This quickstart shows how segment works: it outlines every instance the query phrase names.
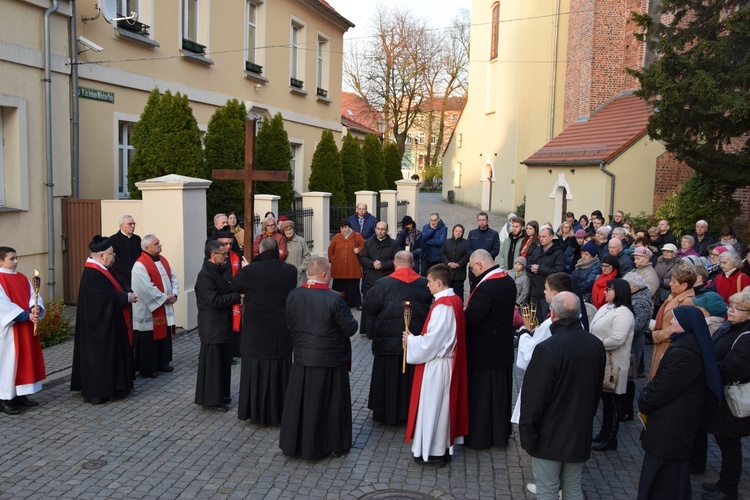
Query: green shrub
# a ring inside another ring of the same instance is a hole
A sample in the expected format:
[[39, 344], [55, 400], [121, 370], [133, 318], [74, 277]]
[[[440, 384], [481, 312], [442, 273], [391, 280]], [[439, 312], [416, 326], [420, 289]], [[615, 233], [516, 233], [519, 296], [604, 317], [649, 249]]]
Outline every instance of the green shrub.
[[311, 166], [311, 172], [308, 185], [309, 191], [318, 191], [329, 192], [332, 194], [331, 201], [331, 206], [343, 206], [346, 202], [346, 197], [344, 193], [344, 180], [342, 170], [342, 163], [341, 158], [331, 131], [329, 130], [324, 130], [320, 141], [313, 155]]
[[362, 151], [366, 169], [367, 187], [368, 190], [379, 192], [381, 190], [386, 189], [386, 184], [384, 172], [384, 162], [383, 153], [379, 138], [372, 134], [368, 134], [365, 139]]
[[398, 146], [396, 143], [388, 142], [385, 146], [383, 151], [384, 161], [384, 172], [386, 184], [386, 189], [397, 189], [396, 181], [403, 180], [403, 174], [401, 168], [401, 156], [399, 152]]
[[[277, 113], [271, 120], [264, 120], [258, 133], [256, 143], [256, 160], [254, 168], [261, 170], [291, 171], [291, 164], [292, 154], [291, 149], [281, 113]], [[255, 194], [271, 194], [280, 196], [279, 205], [279, 211], [290, 210], [294, 197], [294, 189], [291, 175], [290, 182], [255, 181]]]
[[[244, 170], [245, 126], [247, 115], [245, 104], [237, 99], [232, 99], [227, 101], [226, 105], [216, 109], [208, 124], [204, 142], [205, 165], [209, 179], [213, 169], [233, 169]], [[209, 218], [218, 213], [235, 212], [239, 217], [244, 211], [244, 182], [237, 180], [213, 180], [207, 192], [207, 214]]]
[[516, 211], [515, 212], [516, 216], [520, 217], [521, 218], [525, 218], [526, 198], [525, 194], [522, 203], [516, 207]]
[[342, 171], [344, 183], [344, 190], [347, 205], [355, 205], [356, 201], [355, 192], [367, 189], [365, 165], [361, 148], [358, 140], [349, 133], [344, 138], [340, 153], [342, 166]]
[[45, 305], [46, 312], [44, 318], [38, 323], [37, 332], [40, 338], [41, 346], [44, 348], [56, 345], [63, 342], [69, 338], [69, 329], [70, 325], [69, 321], [65, 318], [63, 313], [66, 307], [63, 300], [62, 299], [55, 301], [48, 301]]

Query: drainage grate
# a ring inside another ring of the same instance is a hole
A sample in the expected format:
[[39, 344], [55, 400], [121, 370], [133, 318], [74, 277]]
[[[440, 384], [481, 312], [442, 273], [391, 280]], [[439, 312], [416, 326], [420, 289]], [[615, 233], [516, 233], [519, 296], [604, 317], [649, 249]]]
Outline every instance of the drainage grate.
[[435, 499], [432, 496], [416, 492], [400, 490], [383, 490], [364, 495], [359, 499], [376, 500], [420, 500]]

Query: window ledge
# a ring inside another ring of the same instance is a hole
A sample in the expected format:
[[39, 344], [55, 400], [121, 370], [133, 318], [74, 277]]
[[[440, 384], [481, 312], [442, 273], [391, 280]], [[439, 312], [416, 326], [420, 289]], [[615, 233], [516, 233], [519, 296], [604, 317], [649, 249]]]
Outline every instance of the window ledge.
[[16, 208], [4, 207], [0, 207], [0, 213], [14, 213], [21, 212], [26, 211], [21, 209]]
[[316, 96], [318, 101], [321, 102], [328, 104], [330, 104], [333, 102], [329, 98], [321, 95], [318, 95]]
[[132, 32], [127, 30], [114, 27], [115, 32], [118, 34], [118, 38], [124, 41], [132, 42], [136, 44], [150, 48], [156, 48], [161, 47], [159, 43], [144, 35]]
[[245, 70], [245, 74], [246, 78], [259, 83], [268, 83], [269, 81], [268, 79], [257, 73], [251, 71]]
[[181, 50], [182, 54], [182, 58], [190, 61], [198, 63], [202, 65], [209, 66], [214, 65], [214, 61], [202, 54], [192, 52], [183, 48]]
[[291, 93], [303, 96], [307, 96], [309, 94], [305, 90], [291, 86], [290, 87], [290, 93]]

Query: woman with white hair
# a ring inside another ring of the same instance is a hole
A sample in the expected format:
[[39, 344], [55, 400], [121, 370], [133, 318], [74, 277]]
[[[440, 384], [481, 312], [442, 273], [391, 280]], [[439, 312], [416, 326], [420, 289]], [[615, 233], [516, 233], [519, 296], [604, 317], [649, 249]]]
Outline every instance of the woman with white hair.
[[645, 280], [635, 270], [626, 274], [623, 278], [630, 286], [634, 320], [634, 334], [631, 346], [631, 357], [625, 396], [619, 400], [622, 404], [621, 410], [618, 414], [621, 421], [633, 420], [634, 414], [635, 381], [637, 369], [644, 354], [646, 333], [649, 329], [649, 323], [651, 318], [653, 305], [651, 295]]
[[715, 277], [714, 281], [714, 285], [718, 294], [722, 296], [726, 303], [729, 304], [729, 299], [733, 294], [741, 292], [744, 288], [750, 285], [750, 276], [741, 272], [742, 261], [739, 255], [732, 251], [726, 251], [720, 254], [719, 259], [720, 265], [722, 272]]

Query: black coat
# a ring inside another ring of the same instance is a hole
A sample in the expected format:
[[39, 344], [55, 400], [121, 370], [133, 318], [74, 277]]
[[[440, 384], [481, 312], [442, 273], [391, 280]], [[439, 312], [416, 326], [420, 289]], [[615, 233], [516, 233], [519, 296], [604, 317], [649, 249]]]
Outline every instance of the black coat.
[[[526, 269], [530, 278], [530, 297], [538, 299], [544, 297], [544, 285], [547, 277], [553, 273], [565, 271], [566, 256], [562, 247], [558, 240], [553, 240], [552, 244], [545, 250], [541, 245], [535, 246], [527, 255], [527, 264]], [[533, 264], [540, 265], [536, 273], [531, 271]]]
[[71, 391], [81, 391], [84, 398], [100, 397], [105, 398], [115, 396], [117, 392], [132, 390], [135, 375], [133, 353], [122, 309], [129, 308], [127, 292], [117, 291], [111, 281], [103, 274], [96, 269], [84, 268], [81, 279], [78, 296], [71, 384]]
[[241, 298], [239, 293], [233, 293], [224, 274], [225, 266], [218, 266], [205, 259], [204, 264], [197, 277], [194, 290], [196, 298], [198, 313], [198, 330], [201, 343], [206, 344], [216, 344], [227, 343], [231, 341], [232, 327], [232, 305], [240, 303]]
[[454, 261], [460, 265], [455, 269], [451, 269], [451, 279], [454, 281], [465, 281], [467, 273], [467, 266], [470, 256], [468, 248], [467, 240], [462, 237], [457, 240], [453, 237], [446, 240], [440, 250], [441, 262], [447, 264]]
[[604, 374], [605, 348], [599, 339], [582, 328], [578, 319], [569, 318], [553, 322], [551, 326], [551, 337], [537, 345], [525, 373], [521, 395], [521, 412], [519, 430], [522, 447], [533, 457], [549, 460], [577, 463], [586, 461], [590, 457], [593, 422], [598, 406]]
[[484, 230], [477, 228], [470, 231], [467, 238], [467, 250], [469, 254], [478, 249], [484, 249], [489, 252], [492, 258], [494, 259], [498, 256], [500, 249], [499, 233], [489, 227]]
[[[468, 370], [495, 370], [512, 365], [514, 361], [514, 336], [513, 319], [515, 307], [516, 291], [515, 281], [509, 275], [502, 278], [485, 280], [476, 287], [471, 295], [465, 311], [466, 325], [466, 346], [467, 366]], [[488, 271], [477, 277], [477, 283], [490, 271], [499, 268], [495, 266]]]
[[[750, 333], [743, 336], [737, 342], [733, 350], [731, 346], [741, 333], [750, 331], [750, 320], [736, 324], [726, 322], [715, 332], [713, 337], [720, 374], [725, 385], [735, 382], [750, 382]], [[742, 418], [737, 418], [732, 415], [726, 401], [722, 401], [721, 405], [714, 415], [714, 419], [709, 425], [709, 432], [717, 436], [732, 437], [739, 437], [750, 436], [750, 417]]]
[[294, 363], [309, 367], [336, 367], [351, 362], [351, 343], [349, 338], [356, 333], [358, 326], [342, 294], [329, 289], [312, 289], [302, 286], [289, 293], [286, 306], [287, 324], [291, 334], [294, 354]]
[[116, 255], [112, 268], [125, 286], [127, 290], [132, 290], [131, 285], [131, 273], [135, 262], [140, 256], [142, 252], [141, 243], [141, 239], [138, 235], [134, 234], [129, 238], [119, 231], [108, 238]]
[[[394, 265], [393, 260], [398, 248], [396, 241], [388, 235], [381, 241], [375, 236], [366, 240], [360, 258], [360, 262], [363, 269], [363, 278], [364, 282], [363, 289], [366, 293], [372, 288], [379, 279], [389, 275], [394, 269]], [[379, 270], [374, 268], [374, 262], [377, 260], [381, 261], [382, 266]]]
[[659, 458], [680, 461], [689, 459], [693, 442], [697, 434], [705, 399], [714, 396], [708, 391], [702, 354], [697, 338], [691, 334], [686, 334], [672, 342], [662, 358], [655, 376], [642, 391], [638, 400], [639, 411], [649, 416], [642, 442], [644, 450]]
[[254, 359], [277, 359], [290, 358], [292, 354], [291, 336], [286, 325], [286, 301], [288, 294], [297, 286], [297, 271], [295, 266], [279, 260], [279, 250], [270, 250], [260, 254], [248, 265], [241, 269], [231, 282], [230, 287], [232, 291], [244, 294], [244, 304], [240, 351], [242, 357]]
[[386, 277], [380, 279], [370, 291], [364, 306], [365, 310], [372, 318], [374, 325], [373, 329], [372, 354], [377, 355], [401, 355], [403, 351], [402, 344], [402, 333], [405, 327], [403, 301], [407, 300], [411, 302], [412, 314], [409, 330], [416, 335], [420, 335], [428, 312], [432, 302], [432, 295], [427, 286], [427, 278], [421, 277], [410, 284], [392, 277]]

